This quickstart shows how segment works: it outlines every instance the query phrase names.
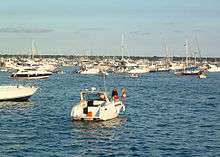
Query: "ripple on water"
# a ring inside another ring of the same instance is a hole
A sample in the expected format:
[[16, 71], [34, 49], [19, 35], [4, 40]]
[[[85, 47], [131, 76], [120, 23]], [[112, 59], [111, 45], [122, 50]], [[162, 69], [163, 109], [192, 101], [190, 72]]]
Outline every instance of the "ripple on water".
[[[111, 89], [115, 86], [121, 89], [124, 85], [127, 89], [127, 100], [126, 104], [127, 108], [126, 112], [118, 118], [104, 122], [72, 122], [70, 119], [70, 112], [72, 105], [79, 101], [79, 93], [82, 88], [88, 88], [92, 86], [103, 87], [103, 78], [98, 76], [89, 76], [71, 75], [69, 72], [62, 75], [57, 74], [46, 80], [33, 81], [41, 88], [32, 98], [30, 102], [21, 103], [3, 102], [0, 103], [0, 156], [59, 156], [63, 157], [70, 156], [202, 156], [220, 156], [219, 151], [220, 140], [219, 116], [220, 110], [219, 97], [220, 89], [215, 87], [220, 84], [220, 74], [210, 74], [208, 78], [204, 81], [193, 77], [176, 77], [175, 75], [163, 73], [146, 74], [135, 80], [123, 75], [110, 75], [106, 77], [106, 85], [107, 89]], [[10, 83], [14, 81], [8, 80], [4, 73], [0, 73], [0, 81]], [[68, 67], [66, 71], [72, 71]]]

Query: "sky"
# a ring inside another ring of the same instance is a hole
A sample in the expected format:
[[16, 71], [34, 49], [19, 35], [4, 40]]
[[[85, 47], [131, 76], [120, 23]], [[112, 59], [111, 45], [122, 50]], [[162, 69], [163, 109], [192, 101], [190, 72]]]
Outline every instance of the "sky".
[[[0, 0], [0, 50], [1, 54], [29, 54], [31, 50], [33, 39], [40, 55], [48, 54], [79, 55], [121, 55], [121, 38], [124, 33], [124, 46], [126, 50], [125, 54], [131, 56], [164, 56], [165, 52], [164, 47], [167, 46], [167, 50], [173, 55], [178, 56], [185, 56], [184, 42], [187, 40], [192, 42], [193, 47], [199, 46], [202, 57], [220, 57], [220, 1], [218, 0]], [[199, 41], [197, 45], [195, 41]]]

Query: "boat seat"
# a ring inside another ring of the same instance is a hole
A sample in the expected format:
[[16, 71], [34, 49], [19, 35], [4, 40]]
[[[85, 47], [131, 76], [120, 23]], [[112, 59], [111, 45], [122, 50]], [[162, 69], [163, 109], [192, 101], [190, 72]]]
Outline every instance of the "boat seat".
[[95, 106], [93, 104], [93, 100], [89, 100], [87, 103], [88, 108], [90, 106]]
[[86, 114], [88, 113], [88, 107], [84, 108], [83, 109], [83, 113]]

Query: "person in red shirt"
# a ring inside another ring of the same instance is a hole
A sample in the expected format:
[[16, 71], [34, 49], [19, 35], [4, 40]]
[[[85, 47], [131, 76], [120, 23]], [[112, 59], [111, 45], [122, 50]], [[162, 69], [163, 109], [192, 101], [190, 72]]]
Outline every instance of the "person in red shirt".
[[118, 95], [118, 91], [116, 87], [115, 87], [112, 92], [112, 97], [114, 101], [118, 101], [119, 99]]

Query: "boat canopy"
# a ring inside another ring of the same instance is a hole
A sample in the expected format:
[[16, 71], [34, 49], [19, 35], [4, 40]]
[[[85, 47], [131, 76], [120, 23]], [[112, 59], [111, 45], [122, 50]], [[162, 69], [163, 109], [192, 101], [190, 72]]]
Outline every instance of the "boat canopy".
[[187, 67], [185, 70], [193, 71], [198, 70], [199, 70], [199, 67], [195, 66], [191, 67]]
[[105, 92], [99, 91], [84, 91], [86, 92], [81, 92], [81, 100], [88, 101], [95, 101], [93, 100], [99, 101], [108, 100], [107, 94]]

